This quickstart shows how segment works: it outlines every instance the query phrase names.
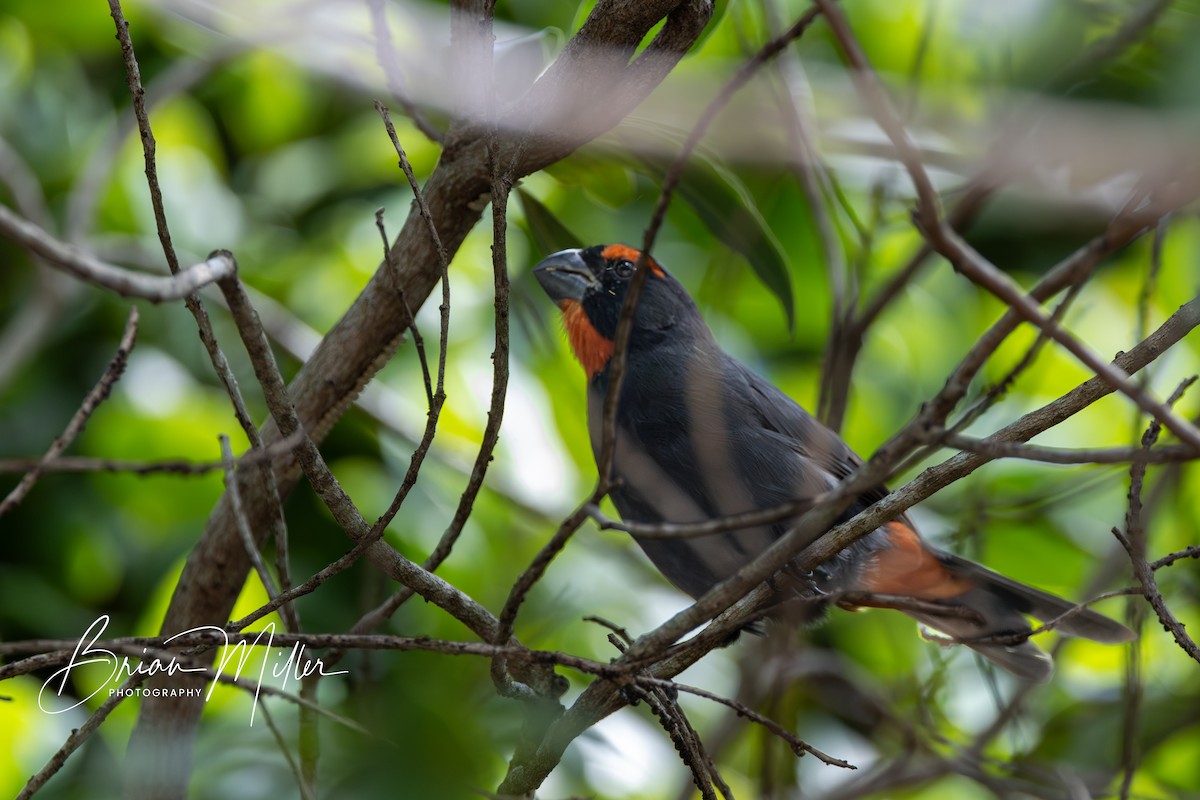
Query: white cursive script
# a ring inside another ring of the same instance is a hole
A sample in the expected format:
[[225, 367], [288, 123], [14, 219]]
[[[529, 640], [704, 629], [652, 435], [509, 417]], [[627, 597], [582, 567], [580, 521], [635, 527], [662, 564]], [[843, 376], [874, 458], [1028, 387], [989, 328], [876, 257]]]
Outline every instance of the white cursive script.
[[[121, 655], [98, 645], [110, 621], [109, 615], [102, 615], [88, 627], [76, 646], [67, 664], [54, 672], [43, 684], [38, 696], [38, 705], [46, 714], [59, 714], [79, 707], [114, 683], [135, 676], [176, 675], [182, 673], [206, 674], [211, 679], [205, 701], [211, 698], [213, 690], [230, 663], [237, 658], [232, 680], [241, 681], [255, 649], [259, 646], [273, 648], [274, 623], [268, 623], [252, 641], [241, 640], [230, 646], [228, 633], [217, 626], [201, 626], [178, 633], [166, 639], [164, 644], [192, 634], [210, 632], [220, 637], [224, 649], [211, 670], [201, 666], [183, 666], [173, 657], [166, 659], [143, 648], [144, 657]], [[304, 643], [295, 643], [282, 663], [274, 663], [270, 674], [281, 681], [280, 690], [285, 690], [289, 680], [302, 680], [313, 675], [327, 676], [347, 674], [347, 670], [327, 671], [321, 659], [307, 657]], [[96, 689], [65, 707], [48, 709], [42, 700], [48, 691], [61, 698], [67, 690], [68, 679], [74, 677], [79, 684], [81, 674], [90, 678], [84, 685], [96, 685]], [[165, 696], [198, 696], [201, 690], [194, 688], [139, 687], [108, 688], [109, 695]], [[250, 720], [253, 725], [263, 680], [267, 673], [268, 658], [264, 656], [254, 678], [254, 698]], [[101, 680], [95, 680], [95, 671], [100, 672]]]

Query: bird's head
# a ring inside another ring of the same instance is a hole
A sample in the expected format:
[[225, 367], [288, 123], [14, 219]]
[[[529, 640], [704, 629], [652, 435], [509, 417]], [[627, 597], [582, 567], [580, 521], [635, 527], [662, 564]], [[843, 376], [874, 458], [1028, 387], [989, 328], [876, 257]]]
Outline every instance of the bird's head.
[[[562, 251], [550, 255], [534, 267], [534, 274], [543, 289], [562, 311], [565, 326], [572, 349], [590, 379], [604, 372], [612, 356], [617, 327], [626, 293], [635, 273], [640, 254], [637, 249], [621, 244], [610, 244]], [[630, 342], [631, 352], [656, 346], [669, 338], [667, 333], [674, 330], [687, 334], [707, 329], [687, 291], [652, 258], [646, 257], [645, 268], [649, 271], [638, 300]]]

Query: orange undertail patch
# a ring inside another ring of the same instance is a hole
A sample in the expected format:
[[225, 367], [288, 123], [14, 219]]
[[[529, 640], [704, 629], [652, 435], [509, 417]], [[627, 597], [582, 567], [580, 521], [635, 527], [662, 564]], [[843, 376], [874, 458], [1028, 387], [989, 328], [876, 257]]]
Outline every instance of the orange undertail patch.
[[[607, 260], [619, 260], [624, 259], [636, 264], [641, 252], [635, 248], [620, 244], [613, 244], [606, 247], [601, 253], [601, 257]], [[647, 256], [646, 260], [652, 274], [661, 278], [666, 276], [662, 267], [651, 257]]]
[[940, 600], [959, 596], [974, 586], [972, 581], [954, 574], [924, 544], [912, 528], [898, 521], [885, 524], [890, 547], [880, 548], [861, 577], [861, 588], [867, 592], [910, 597], [923, 600]]
[[604, 369], [612, 355], [614, 346], [612, 341], [606, 338], [597, 331], [588, 318], [580, 302], [573, 300], [563, 300], [558, 304], [562, 310], [564, 323], [570, 344], [575, 355], [585, 370], [589, 380]]

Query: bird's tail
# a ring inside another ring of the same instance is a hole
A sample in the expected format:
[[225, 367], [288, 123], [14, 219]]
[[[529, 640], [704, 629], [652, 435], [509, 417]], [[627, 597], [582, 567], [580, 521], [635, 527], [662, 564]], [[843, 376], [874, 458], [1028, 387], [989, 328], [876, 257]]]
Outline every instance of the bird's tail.
[[1108, 618], [1056, 596], [1018, 582], [962, 558], [929, 547], [907, 521], [894, 520], [881, 528], [866, 569], [858, 573], [853, 585], [868, 595], [867, 605], [897, 608], [924, 625], [961, 643], [1023, 680], [1041, 682], [1048, 680], [1054, 668], [1051, 658], [1027, 638], [1032, 630], [1027, 615], [1049, 623], [1060, 633], [1104, 643], [1121, 643], [1136, 637], [1130, 629]]
[[1053, 671], [1052, 659], [1033, 642], [1023, 637], [1032, 630], [1026, 614], [1044, 622], [1054, 622], [1053, 629], [1062, 634], [1108, 644], [1121, 643], [1135, 638], [1136, 634], [1125, 626], [1100, 614], [1038, 589], [1020, 583], [972, 562], [944, 552], [936, 552], [936, 557], [951, 577], [967, 588], [964, 593], [938, 601], [948, 606], [948, 611], [965, 611], [971, 613], [960, 615], [938, 615], [906, 610], [908, 614], [926, 626], [965, 644], [989, 660], [1023, 680], [1041, 682], [1048, 680]]

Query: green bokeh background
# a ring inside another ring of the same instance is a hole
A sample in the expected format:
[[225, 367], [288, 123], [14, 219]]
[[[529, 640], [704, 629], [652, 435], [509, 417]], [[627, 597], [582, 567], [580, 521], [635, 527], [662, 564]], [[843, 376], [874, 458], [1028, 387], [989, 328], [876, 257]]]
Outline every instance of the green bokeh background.
[[[151, 111], [169, 219], [182, 260], [191, 264], [219, 246], [236, 252], [243, 278], [293, 335], [326, 332], [366, 284], [381, 256], [374, 209], [385, 208], [388, 231], [397, 232], [413, 201], [371, 100], [388, 96], [373, 77], [332, 76], [267, 48], [246, 47], [215, 61], [219, 42], [163, 8], [142, 2], [125, 6], [147, 87], [181, 63], [211, 61], [198, 79]], [[0, 8], [0, 138], [29, 166], [56, 235], [78, 238], [112, 261], [162, 271], [119, 49], [106, 8], [98, 2], [10, 0]], [[51, 473], [0, 523], [0, 638], [75, 638], [102, 613], [112, 616], [108, 635], [156, 634], [177, 575], [222, 491], [222, 478]], [[595, 480], [583, 419], [584, 382], [528, 269], [542, 255], [522, 205], [513, 198], [508, 242], [514, 318], [508, 410], [496, 458], [461, 542], [439, 574], [496, 612], [517, 575]], [[459, 798], [497, 786], [523, 721], [520, 706], [495, 697], [484, 659], [372, 651], [345, 660], [349, 674], [324, 681], [320, 701], [370, 732], [322, 721], [321, 785], [330, 796]], [[809, 207], [790, 167], [770, 159], [746, 160], [714, 149], [707, 195], [762, 222], [785, 257], [795, 321], [745, 257], [725, 246], [702, 206], [683, 197], [672, 206], [655, 255], [690, 289], [722, 343], [808, 407], [816, 407], [831, 292]], [[1007, 98], [1045, 87], [1050, 77], [1120, 26], [1141, 3], [1027, 1], [1008, 8], [965, 0], [847, 0], [844, 6], [868, 54], [899, 96], [911, 91], [980, 130]], [[932, 538], [1012, 576], [1072, 598], [1133, 582], [1109, 528], [1123, 524], [1128, 475], [1122, 467], [1064, 466], [997, 461], [921, 505], [917, 519]], [[143, 321], [128, 373], [68, 453], [116, 459], [219, 459], [219, 433], [246, 447], [183, 305], [137, 303]], [[130, 303], [102, 290], [45, 276], [17, 246], [0, 239], [0, 326], [51, 295], [58, 298], [52, 328], [0, 387], [0, 458], [37, 457], [60, 431], [114, 353]], [[901, 614], [836, 612], [824, 626], [803, 632], [805, 653], [828, 651], [845, 677], [908, 721], [923, 749], [944, 754], [970, 741], [1014, 687], [962, 651], [928, 645]], [[936, 260], [872, 327], [857, 368], [843, 435], [866, 455], [913, 415], [1003, 307]], [[423, 477], [387, 535], [408, 558], [423, 559], [451, 518], [486, 421], [492, 344], [490, 225], [479, 225], [452, 261], [448, 401]], [[1056, 681], [1039, 689], [1014, 728], [988, 746], [985, 772], [1033, 776], [1053, 788], [1056, 769], [1104, 782], [1119, 758], [1127, 649], [1072, 642], [1060, 653]], [[684, 605], [623, 536], [586, 526], [531, 595], [516, 628], [523, 643], [606, 660], [614, 654], [602, 628], [580, 620], [594, 613], [641, 633]], [[1200, 698], [1195, 665], [1152, 623], [1138, 646], [1144, 689], [1133, 797], [1200, 796]], [[1193, 116], [1200, 108], [1200, 3], [1175, 2], [1135, 46], [1051, 95], [1052, 102], [1121, 104], [1149, 115]], [[662, 153], [632, 158], [611, 143], [573, 156], [521, 184], [569, 229], [594, 242], [639, 242], [658, 194]], [[414, 349], [405, 345], [378, 378], [389, 423], [356, 409], [337, 424], [322, 452], [368, 519], [387, 508], [424, 422], [424, 392]], [[671, 798], [688, 779], [650, 714], [638, 707], [621, 712], [576, 742], [544, 791], [547, 797]], [[191, 789], [193, 798], [283, 797], [296, 794], [284, 759], [245, 695], [220, 686], [204, 710]], [[1101, 230], [1106, 216], [1013, 192], [991, 203], [969, 233], [972, 242], [1023, 286]], [[867, 297], [902, 266], [918, 244], [902, 184], [873, 185], [865, 171], [831, 158], [847, 204], [828, 207]], [[798, 679], [763, 706], [819, 748], [868, 768], [921, 755], [893, 724], [853, 717], [854, 695]], [[848, 776], [787, 750], [715, 705], [683, 698], [701, 733], [732, 728], [720, 765], [738, 798], [797, 789], [818, 797]], [[1151, 258], [1148, 238], [1109, 258], [1063, 321], [1106, 357], [1136, 343], [1137, 302]], [[85, 717], [83, 709], [52, 715], [37, 710], [44, 673], [0, 685], [0, 796], [14, 794]], [[701, 43], [659, 91], [702, 106], [727, 71], [770, 34], [761, 4], [722, 1]], [[41, 794], [49, 798], [114, 797], [138, 702], [125, 702]], [[1151, 468], [1150, 556], [1196, 544], [1200, 470]], [[1152, 327], [1196, 294], [1200, 281], [1200, 223], [1192, 212], [1171, 219], [1147, 315]], [[342, 632], [392, 589], [363, 562], [299, 603], [307, 631]], [[971, 432], [983, 435], [1086, 380], [1087, 370], [1052, 346]], [[303, 485], [286, 502], [295, 577], [305, 578], [346, 551], [346, 541], [316, 497]], [[1135, 443], [1144, 424], [1127, 400], [1110, 396], [1038, 442], [1088, 448]], [[799, 635], [781, 631], [713, 653], [682, 678], [717, 692], [735, 693], [741, 669], [798, 646]], [[499, 1], [496, 16], [557, 42], [581, 25], [591, 3]], [[385, 631], [463, 640], [470, 633], [432, 606], [410, 601]], [[1185, 561], [1159, 574], [1168, 602], [1184, 622], [1198, 622], [1196, 565]], [[1160, 397], [1200, 367], [1200, 339], [1192, 333], [1148, 375]], [[952, 775], [872, 797], [971, 798], [996, 796], [983, 783]], [[257, 420], [267, 416], [228, 316], [211, 301], [215, 324]], [[818, 24], [794, 48], [814, 76], [837, 76], [841, 63], [826, 26]], [[432, 172], [440, 150], [395, 110], [398, 133], [420, 178]], [[1015, 334], [985, 368], [984, 381], [999, 379], [1036, 337], [1028, 328]], [[71, 229], [84, 178], [99, 163], [107, 169], [81, 229]], [[725, 124], [778, 126], [770, 110], [735, 106]], [[817, 93], [818, 112], [836, 117], [847, 99], [831, 89]], [[295, 708], [267, 700], [294, 746]], [[262, 587], [249, 580], [234, 617], [263, 602]], [[417, 315], [428, 344], [436, 342], [436, 302]], [[276, 350], [286, 377], [300, 364], [281, 344]], [[981, 142], [954, 141], [966, 161], [982, 150]], [[1200, 407], [1193, 391], [1178, 408], [1192, 418]], [[106, 142], [122, 124], [127, 134], [109, 156]], [[791, 20], [805, 5], [787, 1], [777, 13]], [[850, 213], [872, 234], [866, 253]], [[576, 694], [587, 680], [564, 669]], [[1124, 600], [1101, 606], [1122, 617]], [[19, 476], [0, 476], [5, 493]]]

